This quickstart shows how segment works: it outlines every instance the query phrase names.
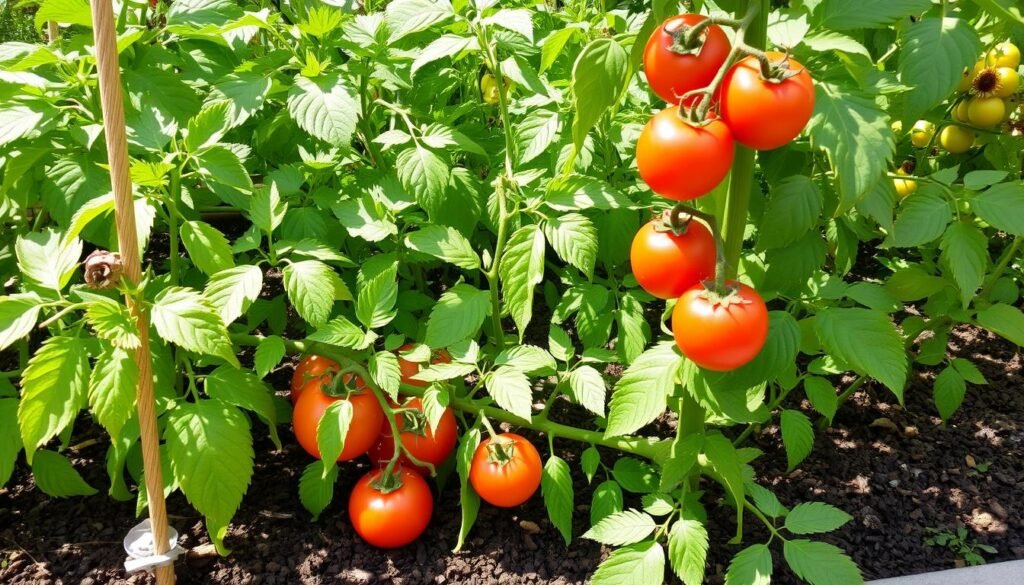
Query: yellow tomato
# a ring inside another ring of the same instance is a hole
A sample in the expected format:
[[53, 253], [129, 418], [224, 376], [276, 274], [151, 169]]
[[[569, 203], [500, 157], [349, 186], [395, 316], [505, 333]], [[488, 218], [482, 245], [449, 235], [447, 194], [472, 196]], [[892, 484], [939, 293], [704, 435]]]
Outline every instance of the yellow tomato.
[[972, 69], [965, 67], [963, 71], [962, 76], [959, 83], [956, 90], [960, 93], [967, 93], [971, 89], [973, 77]]
[[[900, 198], [904, 198], [916, 192], [918, 186], [916, 180], [912, 179], [893, 179], [894, 186], [897, 193]], [[898, 168], [895, 174], [906, 176], [908, 175], [902, 168]]]
[[969, 99], [964, 98], [953, 109], [951, 113], [954, 120], [961, 123], [968, 123], [968, 113]]
[[1006, 67], [1015, 69], [1020, 65], [1021, 59], [1021, 54], [1019, 48], [1014, 44], [1010, 42], [1005, 42], [997, 45], [989, 52], [986, 59], [989, 66], [998, 67]]
[[1015, 69], [1007, 67], [998, 67], [996, 70], [998, 78], [998, 82], [994, 92], [995, 96], [1002, 98], [1006, 98], [1016, 93], [1020, 85], [1020, 78], [1018, 73]]
[[1001, 98], [996, 97], [984, 98], [979, 97], [971, 100], [968, 106], [968, 119], [970, 123], [978, 127], [985, 128], [993, 127], [1001, 123], [1004, 118], [1006, 111], [1005, 104]]
[[959, 154], [968, 151], [975, 141], [975, 134], [972, 130], [953, 125], [950, 125], [943, 128], [939, 135], [939, 143], [942, 148], [948, 152], [954, 154]]
[[489, 105], [493, 106], [498, 104], [500, 100], [498, 84], [496, 79], [491, 73], [486, 73], [481, 77], [480, 84], [480, 88], [483, 101]]
[[936, 128], [934, 124], [925, 120], [918, 120], [914, 125], [910, 133], [912, 145], [917, 148], [926, 148], [930, 143], [935, 133]]

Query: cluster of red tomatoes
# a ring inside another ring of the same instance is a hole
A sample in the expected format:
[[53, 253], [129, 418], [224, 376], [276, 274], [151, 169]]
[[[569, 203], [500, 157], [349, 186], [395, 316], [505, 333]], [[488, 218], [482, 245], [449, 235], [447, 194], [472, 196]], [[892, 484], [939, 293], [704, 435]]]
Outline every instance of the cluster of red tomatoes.
[[[445, 462], [455, 450], [458, 436], [458, 425], [452, 409], [446, 408], [435, 428], [428, 425], [421, 400], [416, 397], [401, 397], [399, 402], [388, 402], [399, 434], [399, 451], [384, 409], [376, 395], [359, 379], [347, 374], [342, 378], [349, 391], [343, 396], [331, 396], [327, 392], [340, 368], [335, 361], [313, 354], [302, 359], [294, 373], [291, 385], [294, 433], [299, 444], [313, 457], [321, 458], [317, 440], [318, 426], [329, 406], [335, 401], [348, 400], [354, 413], [338, 461], [349, 461], [367, 454], [373, 468], [357, 482], [351, 493], [348, 507], [350, 519], [357, 533], [369, 544], [382, 548], [395, 548], [407, 545], [420, 536], [429, 523], [433, 510], [433, 496], [424, 476]], [[503, 433], [482, 441], [474, 454], [470, 469], [470, 483], [483, 500], [500, 507], [517, 507], [530, 498], [540, 485], [543, 466], [537, 449], [523, 437], [510, 433]], [[403, 384], [424, 387], [426, 383], [413, 379], [420, 369], [419, 364], [399, 357]], [[433, 363], [450, 362], [450, 356], [443, 351], [434, 354]]]
[[[952, 154], [961, 154], [995, 135], [990, 132], [979, 135], [976, 129], [991, 129], [1003, 126], [1013, 132], [1018, 132], [1023, 110], [1019, 69], [1021, 61], [1020, 49], [1010, 41], [998, 44], [979, 58], [972, 68], [965, 68], [957, 89], [958, 98], [948, 110], [953, 122], [943, 126], [938, 135], [938, 145], [944, 150]], [[936, 140], [936, 125], [928, 120], [918, 120], [911, 129], [910, 138], [914, 147], [920, 149], [931, 149]], [[913, 165], [905, 163], [896, 169], [896, 174], [909, 178], [893, 178], [897, 193], [902, 199], [917, 191], [917, 181], [912, 178]]]
[[[779, 53], [753, 54], [730, 66], [732, 47], [719, 25], [707, 23], [703, 15], [685, 14], [667, 19], [648, 40], [644, 55], [645, 76], [656, 94], [672, 105], [654, 115], [639, 136], [636, 155], [639, 174], [656, 194], [677, 201], [693, 200], [714, 190], [727, 177], [734, 159], [735, 142], [757, 150], [775, 149], [793, 140], [803, 129], [814, 110], [814, 88], [810, 75], [797, 61]], [[677, 299], [671, 322], [677, 345], [686, 357], [704, 368], [719, 371], [734, 370], [752, 360], [762, 349], [768, 333], [768, 313], [762, 298], [751, 287], [731, 281], [714, 287], [706, 286], [716, 274], [716, 240], [708, 226], [691, 217], [683, 219], [673, 210], [643, 226], [633, 240], [630, 258], [634, 276], [645, 290], [661, 299]], [[703, 119], [694, 119], [692, 110], [706, 113]], [[719, 81], [713, 92], [705, 89]]]

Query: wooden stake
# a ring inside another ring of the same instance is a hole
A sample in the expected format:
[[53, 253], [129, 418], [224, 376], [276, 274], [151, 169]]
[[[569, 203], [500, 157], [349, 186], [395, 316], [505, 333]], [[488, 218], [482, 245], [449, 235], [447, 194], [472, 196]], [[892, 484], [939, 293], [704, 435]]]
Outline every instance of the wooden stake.
[[[129, 166], [118, 55], [116, 45], [115, 21], [110, 0], [90, 0], [91, 7], [104, 127], [112, 186], [115, 200], [115, 218], [124, 278], [132, 285], [139, 283], [141, 270], [134, 203], [129, 175]], [[156, 553], [163, 554], [168, 553], [167, 520], [159, 445], [159, 437], [155, 407], [149, 337], [148, 317], [144, 308], [129, 294], [125, 301], [138, 323], [140, 346], [132, 355], [139, 369], [139, 381], [136, 393], [148, 506]], [[155, 568], [157, 585], [173, 585], [175, 579], [173, 564]]]

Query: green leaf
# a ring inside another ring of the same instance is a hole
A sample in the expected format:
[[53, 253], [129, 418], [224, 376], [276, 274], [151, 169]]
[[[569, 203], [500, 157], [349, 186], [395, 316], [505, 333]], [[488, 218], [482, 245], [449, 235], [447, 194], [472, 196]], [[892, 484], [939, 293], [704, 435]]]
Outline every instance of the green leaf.
[[[85, 313], [86, 320], [92, 327], [99, 338], [109, 341], [112, 345], [125, 349], [133, 349], [139, 347], [140, 342], [137, 319], [126, 306], [115, 300], [98, 295], [88, 295]], [[82, 296], [86, 293], [78, 291], [78, 295]]]
[[747, 491], [752, 497], [757, 508], [766, 515], [772, 518], [778, 518], [786, 515], [788, 511], [781, 503], [775, 494], [771, 491], [753, 482], [748, 482], [745, 487]]
[[609, 407], [608, 423], [605, 432], [606, 438], [630, 434], [653, 421], [664, 412], [667, 406], [667, 398], [674, 390], [681, 362], [672, 342], [662, 342], [637, 358], [615, 385]]
[[222, 101], [209, 104], [190, 120], [187, 127], [187, 134], [184, 140], [185, 148], [190, 152], [196, 152], [205, 147], [218, 143], [230, 127], [230, 102]]
[[332, 465], [328, 471], [322, 461], [317, 460], [305, 467], [299, 481], [299, 498], [304, 508], [312, 514], [314, 522], [318, 520], [321, 514], [330, 504], [333, 499], [338, 473], [338, 466]]
[[414, 196], [417, 203], [427, 211], [429, 217], [434, 220], [438, 220], [443, 208], [443, 201], [450, 178], [450, 168], [435, 152], [421, 146], [415, 146], [400, 152], [396, 160], [395, 167], [401, 184], [405, 191]]
[[802, 535], [831, 532], [841, 527], [850, 521], [852, 517], [844, 511], [827, 504], [819, 502], [800, 503], [792, 509], [786, 517], [785, 528], [794, 534]]
[[574, 64], [571, 85], [574, 98], [575, 115], [572, 132], [575, 152], [579, 153], [582, 149], [585, 138], [608, 108], [615, 104], [626, 83], [629, 69], [628, 55], [624, 48], [611, 38], [603, 37], [592, 41], [581, 51]]
[[408, 248], [433, 256], [467, 270], [480, 270], [480, 259], [469, 240], [453, 227], [436, 225], [429, 225], [406, 236], [405, 243]]
[[19, 340], [26, 337], [35, 327], [42, 300], [35, 293], [28, 293], [0, 297], [0, 351], [4, 350]]
[[574, 211], [595, 208], [604, 210], [621, 208], [629, 206], [631, 202], [614, 188], [605, 182], [589, 177], [577, 175], [570, 175], [564, 178], [559, 177], [549, 183], [546, 190], [545, 202], [556, 211]]
[[255, 413], [267, 424], [273, 442], [279, 450], [281, 446], [277, 433], [278, 415], [273, 399], [274, 394], [272, 389], [257, 376], [247, 371], [228, 366], [220, 366], [207, 375], [204, 387], [208, 396]]
[[230, 74], [224, 77], [214, 85], [208, 96], [207, 107], [220, 103], [228, 105], [228, 116], [231, 128], [237, 127], [245, 122], [262, 108], [272, 85], [272, 80], [268, 74], [244, 71]]
[[193, 403], [180, 403], [168, 415], [164, 436], [166, 451], [174, 478], [190, 503], [206, 517], [207, 526], [211, 528], [210, 535], [219, 551], [225, 551], [222, 538], [227, 526], [240, 504], [252, 477], [254, 455], [249, 425], [245, 416], [235, 407], [218, 400], [203, 400]]
[[331, 402], [325, 411], [317, 426], [317, 445], [322, 461], [328, 462], [324, 471], [325, 475], [333, 468], [344, 449], [346, 438], [353, 419], [354, 412], [352, 403], [348, 400], [336, 400]]
[[475, 337], [486, 318], [490, 313], [490, 301], [489, 294], [465, 283], [454, 286], [445, 292], [431, 310], [427, 325], [424, 342], [431, 348], [444, 348], [465, 340]]
[[903, 306], [887, 289], [880, 285], [868, 282], [858, 282], [851, 285], [846, 289], [845, 296], [853, 300], [866, 307], [888, 313], [893, 313], [902, 309]]
[[7, 484], [12, 474], [17, 460], [18, 453], [22, 450], [22, 441], [19, 433], [18, 418], [18, 409], [19, 401], [15, 398], [0, 398], [0, 488]]
[[[815, 111], [808, 125], [808, 132], [815, 147], [824, 149], [837, 175], [837, 183], [840, 201], [834, 215], [843, 214], [860, 201], [873, 187], [887, 167], [894, 154], [895, 142], [887, 113], [872, 100], [849, 92], [842, 87], [826, 83], [816, 83], [816, 96]], [[850, 141], [849, 136], [856, 136], [858, 140]]]
[[390, 33], [388, 43], [392, 44], [405, 36], [428, 29], [455, 16], [455, 12], [449, 0], [398, 0], [389, 3], [385, 11], [385, 22]]
[[1019, 346], [1024, 346], [1024, 313], [1019, 309], [1003, 303], [998, 303], [980, 311], [977, 316], [977, 321], [979, 325], [1001, 336]]
[[256, 348], [254, 358], [254, 368], [260, 378], [264, 378], [279, 364], [286, 354], [286, 349], [284, 341], [278, 336], [271, 335], [261, 340]]
[[398, 267], [397, 263], [393, 262], [368, 278], [364, 277], [359, 287], [359, 292], [356, 304], [356, 315], [360, 322], [369, 329], [382, 327], [392, 321], [396, 314], [396, 305], [398, 294], [398, 286], [396, 280]]
[[582, 535], [583, 538], [593, 540], [609, 546], [623, 546], [637, 543], [647, 538], [657, 527], [654, 518], [648, 514], [634, 509], [614, 513], [602, 519]]
[[622, 457], [616, 461], [612, 471], [613, 477], [625, 491], [636, 493], [652, 493], [657, 491], [660, 480], [654, 467], [638, 459], [630, 457]]
[[597, 486], [592, 496], [591, 511], [591, 525], [596, 525], [603, 519], [612, 514], [623, 511], [623, 496], [622, 489], [616, 481], [612, 480], [606, 480]]
[[86, 0], [45, 0], [39, 7], [35, 15], [35, 29], [42, 29], [48, 21], [54, 21], [58, 23], [77, 25], [92, 28], [92, 23], [90, 5]]
[[568, 463], [553, 454], [547, 461], [544, 466], [541, 484], [544, 502], [547, 509], [549, 518], [554, 526], [558, 529], [567, 545], [572, 541], [572, 516], [574, 509], [574, 492]]
[[966, 393], [966, 382], [960, 373], [953, 367], [947, 367], [937, 375], [934, 381], [934, 399], [942, 421], [947, 421], [961, 406]]
[[55, 452], [47, 450], [41, 450], [36, 453], [32, 463], [32, 469], [36, 484], [42, 492], [51, 497], [90, 496], [97, 493], [96, 489], [89, 485], [72, 465], [70, 461], [63, 456]]
[[230, 0], [180, 0], [172, 4], [167, 14], [167, 26], [183, 28], [186, 32], [193, 28], [199, 29], [211, 25], [215, 27], [222, 26], [231, 20], [241, 17], [239, 6]]
[[90, 407], [99, 423], [104, 427], [112, 438], [120, 438], [121, 430], [135, 412], [136, 391], [139, 381], [139, 370], [132, 356], [125, 349], [114, 347], [104, 351], [97, 359], [89, 381], [88, 396]]
[[967, 307], [975, 296], [976, 291], [982, 286], [988, 265], [988, 239], [976, 226], [965, 222], [959, 221], [952, 224], [946, 231], [940, 244], [942, 261], [948, 266], [960, 291], [962, 307]]
[[685, 585], [700, 585], [704, 581], [706, 559], [709, 546], [708, 534], [705, 525], [698, 520], [681, 518], [674, 523], [669, 533], [668, 553], [672, 569]]
[[965, 174], [963, 178], [964, 187], [969, 190], [978, 191], [998, 183], [1007, 177], [1007, 171], [989, 170], [975, 170]]
[[710, 434], [705, 437], [704, 444], [704, 453], [710, 464], [716, 480], [723, 485], [729, 495], [732, 505], [736, 510], [737, 533], [732, 543], [738, 543], [742, 536], [743, 503], [745, 496], [743, 476], [743, 467], [738, 454], [731, 440], [720, 434]]
[[903, 346], [903, 339], [886, 313], [866, 309], [854, 308], [831, 308], [820, 312], [814, 322], [819, 338], [828, 351], [853, 368], [856, 372], [869, 375], [886, 385], [902, 403], [908, 370], [907, 358]]
[[675, 501], [672, 496], [664, 493], [644, 494], [641, 499], [644, 511], [653, 516], [659, 517], [663, 517], [672, 513], [675, 505]]
[[770, 585], [773, 566], [772, 555], [766, 544], [756, 544], [746, 548], [734, 556], [728, 567], [725, 581], [726, 585]]
[[544, 232], [548, 241], [557, 254], [562, 260], [579, 269], [588, 279], [592, 277], [598, 250], [597, 231], [592, 222], [584, 215], [577, 213], [568, 213], [549, 217], [544, 223]]
[[210, 147], [192, 156], [191, 163], [202, 178], [211, 183], [211, 187], [217, 185], [225, 187], [229, 193], [239, 192], [245, 195], [253, 191], [252, 181], [237, 154], [228, 148], [219, 145]]
[[858, 566], [837, 547], [828, 543], [816, 542], [804, 539], [784, 541], [784, 555], [787, 563], [796, 575], [811, 585], [859, 585], [864, 582]]
[[529, 374], [536, 375], [554, 375], [557, 366], [552, 356], [546, 351], [534, 345], [525, 344], [512, 347], [502, 351], [495, 360], [495, 366], [508, 365]]
[[35, 451], [71, 424], [87, 400], [89, 369], [86, 339], [59, 336], [47, 339], [31, 358], [22, 376], [22, 397], [19, 404], [18, 421], [27, 461], [31, 465]]
[[308, 340], [355, 349], [364, 349], [372, 340], [364, 331], [344, 317], [339, 316], [319, 328], [316, 332], [309, 336]]
[[81, 258], [83, 247], [81, 240], [74, 238], [65, 243], [60, 233], [50, 230], [42, 232], [33, 232], [19, 236], [15, 246], [19, 268], [25, 277], [48, 289], [57, 291], [62, 290], [69, 281], [77, 268]]
[[457, 469], [460, 482], [460, 497], [461, 523], [459, 535], [454, 551], [461, 551], [466, 541], [466, 538], [477, 518], [480, 506], [480, 498], [469, 482], [470, 467], [476, 450], [480, 443], [480, 431], [478, 427], [473, 427], [463, 435], [458, 447], [456, 455]]
[[300, 74], [295, 77], [295, 82], [288, 93], [287, 104], [288, 112], [298, 126], [316, 138], [338, 147], [346, 147], [350, 144], [361, 110], [360, 102], [355, 92], [346, 81], [336, 74], [324, 75], [312, 79]]
[[390, 396], [392, 400], [398, 400], [398, 393], [402, 375], [397, 356], [393, 353], [388, 351], [381, 351], [370, 356], [367, 366], [373, 380]]
[[798, 411], [786, 409], [781, 412], [781, 429], [788, 462], [788, 471], [792, 471], [813, 450], [814, 436], [813, 427], [807, 416]]
[[584, 365], [573, 370], [567, 378], [569, 392], [574, 401], [601, 418], [605, 413], [605, 401], [607, 391], [603, 375], [591, 366]]
[[306, 260], [289, 264], [283, 271], [285, 288], [289, 299], [301, 317], [314, 327], [318, 327], [326, 323], [330, 317], [335, 301], [352, 298], [345, 284], [331, 267], [319, 260]]
[[664, 584], [665, 562], [665, 554], [661, 545], [653, 541], [648, 541], [614, 550], [604, 562], [597, 568], [590, 582], [593, 585], [660, 585]]
[[410, 68], [410, 75], [414, 76], [419, 69], [428, 64], [443, 58], [457, 56], [465, 52], [474, 52], [479, 50], [479, 45], [476, 37], [447, 34], [436, 39], [419, 51]]
[[822, 26], [840, 31], [887, 27], [908, 16], [921, 14], [931, 7], [931, 0], [862, 0], [856, 3], [851, 3], [846, 0], [824, 0], [817, 10], [815, 14]]
[[967, 382], [978, 385], [984, 385], [989, 383], [974, 363], [964, 358], [953, 358], [950, 363]]
[[40, 100], [34, 100], [28, 103], [7, 103], [0, 111], [0, 146], [8, 144], [35, 132], [48, 121], [57, 117], [58, 113], [52, 106]]
[[182, 242], [197, 268], [208, 275], [213, 275], [220, 271], [234, 266], [234, 262], [230, 244], [225, 236], [218, 230], [205, 222], [197, 221], [186, 221], [181, 226], [180, 231]]
[[160, 337], [189, 351], [219, 357], [237, 367], [238, 363], [224, 323], [218, 314], [199, 293], [185, 287], [170, 287], [158, 294], [153, 305], [151, 313], [152, 323]]
[[269, 187], [263, 186], [256, 190], [249, 204], [249, 215], [254, 225], [258, 227], [266, 234], [270, 234], [279, 227], [286, 217], [288, 206], [281, 198], [279, 190], [276, 183], [272, 183]]
[[484, 19], [483, 22], [488, 25], [497, 26], [524, 36], [528, 41], [533, 41], [533, 26], [531, 18], [531, 11], [527, 9], [507, 9], [503, 8], [494, 14]]
[[660, 490], [666, 492], [673, 490], [686, 479], [691, 469], [697, 464], [698, 456], [703, 450], [703, 437], [699, 434], [694, 434], [679, 438], [673, 439], [669, 457], [662, 464]]
[[263, 287], [263, 273], [258, 265], [243, 265], [221, 271], [211, 276], [202, 295], [218, 313], [225, 324], [230, 324], [240, 317], [258, 297]]
[[578, 32], [579, 28], [571, 25], [568, 25], [552, 31], [541, 43], [541, 52], [540, 73], [542, 73], [551, 67], [562, 52], [568, 41]]
[[996, 185], [979, 194], [970, 200], [972, 210], [982, 219], [989, 224], [998, 229], [1017, 236], [1024, 236], [1024, 219], [1018, 211], [1024, 207], [1024, 187], [1017, 182], [1009, 182]]
[[953, 217], [949, 202], [945, 197], [925, 186], [918, 192], [905, 199], [888, 240], [893, 245], [897, 247], [918, 247], [931, 242], [938, 238], [943, 234]]
[[839, 406], [837, 394], [831, 382], [824, 378], [809, 375], [804, 378], [803, 383], [805, 393], [815, 410], [827, 418], [831, 422]]
[[532, 398], [532, 387], [526, 374], [519, 370], [508, 366], [499, 366], [487, 378], [486, 383], [488, 391], [500, 407], [527, 421], [531, 420], [533, 399]]
[[977, 34], [968, 20], [957, 18], [923, 18], [902, 28], [902, 45], [899, 56], [898, 68], [902, 83], [915, 88], [903, 94], [905, 98], [905, 119], [916, 119], [936, 105], [948, 98], [955, 89], [963, 75], [963, 68], [973, 66], [982, 47]]
[[759, 225], [758, 249], [782, 248], [800, 239], [818, 222], [822, 209], [822, 197], [817, 187], [809, 177], [797, 175], [785, 179], [773, 186], [772, 194]]
[[884, 285], [885, 289], [900, 301], [908, 302], [927, 298], [945, 288], [948, 283], [945, 279], [930, 274], [916, 264], [912, 264], [896, 271]]
[[[527, 114], [516, 126], [514, 136], [519, 154], [520, 164], [526, 164], [549, 151], [551, 147], [559, 138], [560, 117], [558, 112], [545, 109], [537, 109]], [[572, 33], [572, 29], [562, 29], [568, 31]]]
[[539, 227], [535, 225], [527, 225], [514, 232], [506, 245], [499, 269], [505, 303], [518, 328], [520, 342], [532, 317], [533, 296], [536, 285], [542, 282], [544, 273], [544, 261], [545, 241], [544, 236]]
[[592, 481], [601, 462], [601, 457], [600, 452], [594, 447], [592, 446], [585, 449], [581, 456], [581, 467], [588, 479], [588, 483]]

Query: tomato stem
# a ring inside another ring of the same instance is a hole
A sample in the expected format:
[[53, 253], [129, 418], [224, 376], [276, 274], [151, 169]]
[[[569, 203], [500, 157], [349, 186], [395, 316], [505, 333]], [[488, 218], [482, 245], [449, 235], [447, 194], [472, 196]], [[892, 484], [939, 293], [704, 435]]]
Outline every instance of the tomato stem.
[[684, 25], [671, 32], [663, 27], [664, 32], [673, 37], [673, 43], [670, 47], [671, 51], [681, 54], [691, 54], [702, 46], [701, 37], [708, 27], [712, 25], [721, 25], [735, 28], [741, 26], [743, 21], [727, 17], [717, 16], [711, 16], [691, 26]]
[[478, 415], [481, 421], [488, 433], [492, 441], [496, 440], [498, 435], [495, 431], [493, 427], [485, 414], [485, 413], [482, 409], [478, 411]]

